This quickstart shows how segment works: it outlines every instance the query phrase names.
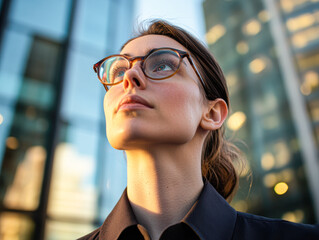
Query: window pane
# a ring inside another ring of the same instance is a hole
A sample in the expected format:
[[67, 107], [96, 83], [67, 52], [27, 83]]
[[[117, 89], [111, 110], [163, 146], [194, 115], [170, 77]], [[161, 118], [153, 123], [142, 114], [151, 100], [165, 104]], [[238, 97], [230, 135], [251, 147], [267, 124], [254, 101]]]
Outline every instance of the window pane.
[[22, 0], [14, 0], [11, 7], [10, 20], [14, 23], [20, 24], [31, 29], [36, 32], [41, 32], [41, 34], [49, 35], [53, 35], [54, 37], [59, 39], [64, 37], [66, 34], [66, 29], [70, 4], [70, 0], [49, 0], [45, 1], [37, 0], [30, 0], [26, 1]]
[[[11, 183], [7, 188], [3, 201], [4, 205], [9, 208], [21, 209], [28, 210], [34, 210], [37, 208], [39, 199], [40, 191], [42, 183], [44, 165], [46, 157], [46, 150], [41, 146], [30, 146], [26, 151], [23, 157], [19, 162], [14, 170], [9, 168], [6, 163], [3, 167], [7, 170], [15, 171], [15, 173]], [[8, 137], [6, 143], [7, 141], [7, 148], [12, 148], [13, 151], [21, 143], [14, 137]], [[7, 150], [6, 155], [10, 154], [10, 150]]]
[[54, 159], [54, 163], [49, 202], [48, 212], [51, 217], [82, 219], [89, 221], [94, 220], [96, 214], [97, 200], [97, 194], [95, 174], [96, 174], [96, 163], [98, 140], [97, 134], [99, 130], [94, 126], [90, 129], [86, 129], [70, 125], [64, 125], [61, 129], [60, 136], [63, 137], [55, 150]]
[[71, 51], [69, 57], [67, 65], [66, 80], [65, 86], [63, 92], [63, 102], [61, 107], [62, 115], [63, 119], [70, 121], [79, 121], [84, 119], [89, 121], [93, 121], [97, 123], [98, 121], [102, 120], [103, 114], [103, 95], [105, 91], [101, 83], [100, 83], [93, 70], [94, 59], [78, 52]]
[[83, 48], [90, 46], [93, 48], [98, 49], [103, 51], [106, 47], [109, 39], [107, 34], [109, 21], [109, 19], [105, 17], [108, 16], [111, 9], [109, 7], [111, 1], [99, 0], [91, 1], [79, 0], [77, 3], [77, 12], [75, 17], [73, 34], [72, 39], [73, 44], [77, 46], [81, 46]]
[[31, 219], [24, 215], [20, 214], [6, 212], [2, 212], [0, 216], [0, 239], [5, 240], [30, 240], [32, 239], [35, 226], [34, 222]]
[[[203, 3], [207, 27], [206, 39], [212, 52], [224, 70], [229, 88], [232, 108], [229, 117], [226, 122], [227, 134], [231, 138], [243, 140], [245, 144], [239, 144], [248, 160], [247, 168], [251, 169], [253, 176], [252, 186], [247, 178], [248, 174], [245, 170], [241, 176], [240, 189], [232, 202], [233, 206], [239, 210], [271, 217], [288, 219], [286, 213], [291, 212], [290, 216], [297, 213], [304, 214], [303, 218], [295, 218], [300, 221], [309, 223], [314, 220], [308, 187], [301, 188], [307, 185], [300, 148], [298, 142], [295, 125], [281, 72], [273, 37], [268, 24], [269, 16], [261, 1], [250, 1], [249, 8], [246, 1], [229, 1], [225, 2], [219, 1], [207, 0]], [[278, 182], [282, 182], [288, 186], [290, 190], [279, 195], [275, 187]], [[317, 74], [312, 72], [308, 76], [309, 82], [315, 82]]]
[[70, 223], [58, 221], [48, 220], [46, 224], [45, 239], [48, 240], [64, 240], [77, 239], [93, 231], [96, 227], [91, 224], [79, 223]]
[[16, 99], [20, 91], [23, 79], [22, 76], [24, 73], [28, 56], [32, 43], [32, 39], [31, 37], [9, 29], [4, 32], [2, 47], [0, 53], [0, 96], [9, 100], [13, 101], [12, 104], [16, 103]]
[[[28, 59], [27, 63], [24, 69], [12, 69], [0, 76], [18, 76], [19, 82], [20, 88], [17, 89], [11, 88], [16, 91], [10, 95], [3, 94], [4, 104], [7, 113], [6, 120], [7, 121], [5, 134], [1, 136], [5, 140], [6, 144], [4, 151], [0, 178], [3, 185], [0, 190], [0, 199], [6, 207], [13, 209], [35, 210], [38, 207], [42, 184], [44, 167], [47, 156], [47, 147], [49, 140], [53, 136], [50, 136], [52, 113], [55, 107], [55, 86], [53, 80], [56, 80], [57, 67], [60, 51], [60, 44], [37, 37], [35, 37], [32, 42], [28, 51], [28, 57], [23, 56], [24, 60]], [[6, 81], [11, 80], [10, 77], [2, 82], [6, 89]], [[45, 68], [45, 71], [37, 69], [39, 66]]]

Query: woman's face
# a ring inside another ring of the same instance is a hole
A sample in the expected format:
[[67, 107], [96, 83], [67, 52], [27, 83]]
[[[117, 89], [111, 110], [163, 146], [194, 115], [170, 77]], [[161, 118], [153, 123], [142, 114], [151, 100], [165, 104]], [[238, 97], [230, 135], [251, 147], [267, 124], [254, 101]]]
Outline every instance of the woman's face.
[[[107, 137], [110, 143], [114, 148], [127, 150], [131, 149], [146, 148], [153, 145], [164, 144], [183, 144], [191, 141], [198, 130], [204, 107], [203, 97], [199, 88], [200, 83], [198, 78], [187, 58], [183, 58], [183, 61], [178, 72], [170, 78], [162, 80], [153, 80], [145, 77], [138, 61], [133, 63], [132, 68], [126, 71], [123, 82], [110, 88], [105, 95], [104, 102], [104, 108], [106, 120]], [[147, 35], [130, 41], [123, 49], [120, 53], [132, 56], [144, 56], [151, 50], [155, 48], [169, 47], [185, 51], [188, 50], [177, 42], [169, 37], [157, 35]]]

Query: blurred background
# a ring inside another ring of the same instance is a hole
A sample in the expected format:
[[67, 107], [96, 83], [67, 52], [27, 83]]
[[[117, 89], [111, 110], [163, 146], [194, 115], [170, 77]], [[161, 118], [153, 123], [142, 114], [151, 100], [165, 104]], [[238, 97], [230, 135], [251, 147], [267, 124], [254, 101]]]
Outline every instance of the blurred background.
[[185, 28], [206, 43], [224, 70], [230, 92], [232, 107], [226, 125], [228, 136], [243, 140], [244, 144], [238, 145], [246, 155], [248, 162], [246, 169], [241, 174], [241, 186], [231, 205], [240, 211], [304, 223], [319, 223], [319, 180], [318, 157], [319, 135], [319, 0], [313, 0], [141, 0], [0, 0], [0, 239], [6, 240], [75, 239], [91, 231], [102, 223], [119, 198], [126, 184], [126, 167], [123, 152], [112, 149], [106, 139], [104, 115], [102, 103], [105, 91], [92, 69], [93, 64], [104, 57], [118, 52], [120, 47], [132, 34], [134, 27], [144, 19], [158, 17], [163, 18]]

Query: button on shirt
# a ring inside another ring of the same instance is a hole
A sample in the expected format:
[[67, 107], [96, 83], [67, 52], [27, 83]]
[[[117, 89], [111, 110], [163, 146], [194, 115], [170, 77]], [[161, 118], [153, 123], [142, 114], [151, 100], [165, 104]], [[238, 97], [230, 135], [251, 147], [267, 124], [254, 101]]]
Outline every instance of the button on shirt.
[[[160, 240], [251, 240], [276, 239], [281, 240], [285, 239], [294, 240], [304, 239], [311, 240], [319, 240], [319, 225], [298, 224], [276, 219], [271, 219], [250, 214], [238, 212], [231, 207], [227, 202], [214, 188], [208, 181], [205, 181], [204, 187], [198, 199], [186, 216], [178, 223], [167, 228], [161, 235]], [[126, 189], [120, 199], [101, 227], [78, 240], [149, 240], [150, 238], [146, 230], [142, 225], [138, 224], [128, 199]]]

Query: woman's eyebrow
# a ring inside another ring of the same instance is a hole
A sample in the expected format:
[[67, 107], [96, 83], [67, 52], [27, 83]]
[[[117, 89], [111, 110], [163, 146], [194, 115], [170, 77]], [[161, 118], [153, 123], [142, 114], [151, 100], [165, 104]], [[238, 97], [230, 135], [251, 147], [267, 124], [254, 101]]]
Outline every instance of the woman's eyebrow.
[[[149, 53], [155, 49], [158, 49], [156, 48], [150, 48], [152, 49], [147, 49], [146, 54], [144, 56], [148, 55]], [[128, 56], [129, 57], [133, 57], [133, 55], [128, 53], [123, 53], [122, 55]]]

